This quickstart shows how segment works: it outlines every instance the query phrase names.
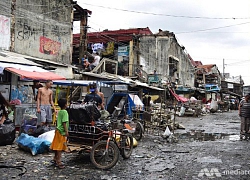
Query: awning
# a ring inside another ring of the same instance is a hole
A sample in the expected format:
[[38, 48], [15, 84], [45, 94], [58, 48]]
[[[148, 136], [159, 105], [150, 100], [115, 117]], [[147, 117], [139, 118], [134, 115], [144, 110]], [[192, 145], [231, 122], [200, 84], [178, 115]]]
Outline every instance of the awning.
[[62, 76], [56, 74], [52, 72], [47, 71], [45, 72], [30, 71], [22, 70], [14, 68], [5, 68], [5, 70], [6, 70], [19, 76], [20, 76], [21, 80], [41, 80], [39, 81], [48, 80], [65, 80], [66, 78]]
[[184, 103], [188, 101], [188, 99], [184, 97], [177, 95], [173, 90], [169, 88], [169, 89], [171, 93], [176, 99], [176, 100]]

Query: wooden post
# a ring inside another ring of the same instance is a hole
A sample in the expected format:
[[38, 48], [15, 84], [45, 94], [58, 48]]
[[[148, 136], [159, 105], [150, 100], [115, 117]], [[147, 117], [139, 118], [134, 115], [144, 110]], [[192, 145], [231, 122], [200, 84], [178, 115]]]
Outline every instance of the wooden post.
[[206, 77], [204, 71], [203, 72], [203, 80], [205, 92], [205, 98], [207, 101], [207, 97], [206, 84]]
[[80, 39], [79, 54], [79, 64], [81, 64], [81, 60], [84, 56], [85, 52], [86, 54], [87, 48], [87, 23], [88, 17], [88, 13], [85, 9], [84, 13], [81, 18], [80, 23]]
[[131, 40], [129, 44], [129, 49], [130, 47], [129, 52], [129, 76], [132, 76], [133, 74], [133, 68], [134, 60], [133, 45], [133, 40]]

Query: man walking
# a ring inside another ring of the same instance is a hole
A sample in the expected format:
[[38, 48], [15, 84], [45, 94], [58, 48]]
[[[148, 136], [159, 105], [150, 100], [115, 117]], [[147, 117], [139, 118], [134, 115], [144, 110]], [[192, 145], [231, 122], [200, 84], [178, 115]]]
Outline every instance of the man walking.
[[47, 80], [45, 84], [45, 87], [42, 87], [38, 89], [37, 104], [37, 112], [40, 113], [41, 113], [41, 125], [47, 125], [52, 123], [52, 114], [51, 105], [53, 108], [55, 113], [56, 111], [56, 109], [53, 102], [53, 96], [52, 98], [53, 91], [50, 89], [53, 83], [51, 80]]

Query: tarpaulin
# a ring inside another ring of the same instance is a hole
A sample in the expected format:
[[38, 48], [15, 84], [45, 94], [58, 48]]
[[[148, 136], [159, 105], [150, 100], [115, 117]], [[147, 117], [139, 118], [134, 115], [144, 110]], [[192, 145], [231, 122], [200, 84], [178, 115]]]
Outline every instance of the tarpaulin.
[[46, 71], [39, 72], [37, 71], [32, 71], [22, 70], [10, 67], [4, 69], [19, 76], [23, 80], [65, 80], [66, 78], [62, 76], [56, 74], [52, 72]]
[[184, 97], [178, 95], [171, 89], [169, 89], [171, 93], [176, 99], [178, 101], [184, 102], [184, 103], [188, 101], [188, 99]]

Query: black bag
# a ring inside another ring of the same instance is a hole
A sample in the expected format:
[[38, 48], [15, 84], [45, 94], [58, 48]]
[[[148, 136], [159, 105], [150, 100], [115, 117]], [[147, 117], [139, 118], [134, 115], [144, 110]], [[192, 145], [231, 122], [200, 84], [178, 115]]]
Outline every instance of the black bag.
[[85, 105], [79, 104], [72, 104], [68, 110], [70, 120], [76, 123], [83, 124], [87, 124], [91, 123], [92, 120], [98, 120], [101, 116], [101, 114], [96, 105], [90, 104], [83, 104]]
[[37, 126], [37, 128], [34, 133], [35, 134], [31, 134], [32, 136], [37, 137], [42, 134], [51, 130], [50, 127], [43, 125], [45, 126]]
[[16, 132], [14, 123], [10, 120], [6, 119], [4, 123], [5, 124], [0, 125], [0, 145], [11, 145], [15, 139]]

